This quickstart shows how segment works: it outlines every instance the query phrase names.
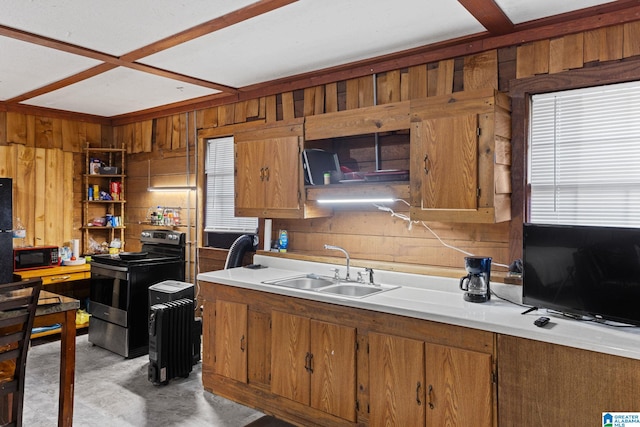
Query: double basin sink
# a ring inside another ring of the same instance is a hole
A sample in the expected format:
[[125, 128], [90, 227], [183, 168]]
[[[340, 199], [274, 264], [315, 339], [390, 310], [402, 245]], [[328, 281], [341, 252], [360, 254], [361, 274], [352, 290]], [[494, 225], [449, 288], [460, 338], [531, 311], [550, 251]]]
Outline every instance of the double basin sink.
[[307, 274], [293, 277], [267, 281], [263, 281], [264, 284], [274, 285], [303, 290], [311, 290], [324, 293], [356, 298], [361, 298], [398, 288], [399, 286], [386, 285], [380, 284], [369, 284], [350, 281], [312, 274]]

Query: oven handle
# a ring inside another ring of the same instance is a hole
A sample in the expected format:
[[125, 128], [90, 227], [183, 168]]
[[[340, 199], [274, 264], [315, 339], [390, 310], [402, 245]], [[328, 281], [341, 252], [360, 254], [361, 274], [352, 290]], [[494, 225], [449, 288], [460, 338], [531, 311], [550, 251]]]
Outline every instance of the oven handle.
[[115, 266], [109, 266], [97, 265], [94, 261], [91, 266], [91, 276], [98, 275], [116, 278], [124, 280], [127, 280], [128, 272], [127, 267]]

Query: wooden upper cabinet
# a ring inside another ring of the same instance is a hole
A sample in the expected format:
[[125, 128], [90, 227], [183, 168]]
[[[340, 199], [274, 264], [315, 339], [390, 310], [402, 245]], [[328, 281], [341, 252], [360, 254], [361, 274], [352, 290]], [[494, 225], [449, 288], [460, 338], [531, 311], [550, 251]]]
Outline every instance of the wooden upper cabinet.
[[450, 222], [491, 223], [511, 220], [510, 210], [511, 180], [510, 172], [511, 158], [511, 146], [510, 101], [505, 95], [492, 89], [476, 91], [460, 92], [449, 95], [413, 100], [411, 106], [411, 163], [410, 167], [411, 181], [411, 202], [410, 215], [412, 219]]
[[439, 209], [474, 210], [478, 208], [478, 199], [476, 192], [478, 185], [478, 139], [477, 135], [478, 125], [477, 115], [463, 115], [459, 117], [451, 117], [427, 119], [414, 123], [412, 127], [412, 136], [415, 141], [413, 169], [422, 169], [416, 174], [421, 181], [416, 185], [416, 189], [420, 189], [421, 207], [425, 209]]
[[264, 210], [296, 210], [300, 208], [299, 192], [294, 179], [298, 174], [300, 145], [299, 137], [294, 136], [290, 137], [274, 138], [255, 141], [241, 141], [236, 143], [237, 172], [236, 177], [236, 207], [238, 211], [245, 209]]
[[247, 382], [247, 352], [248, 322], [247, 317], [248, 309], [247, 305], [233, 302], [228, 302], [220, 300], [216, 301], [214, 350], [215, 354], [214, 373], [245, 383]]
[[409, 101], [406, 101], [343, 111], [309, 116], [305, 120], [305, 141], [333, 138], [362, 135], [408, 129], [410, 125]]
[[280, 218], [309, 218], [329, 215], [326, 209], [318, 209], [314, 205], [306, 203], [301, 160], [302, 144], [302, 120], [295, 120], [284, 124], [270, 125], [257, 130], [237, 133], [234, 137], [235, 147], [235, 213], [239, 216], [249, 216]]

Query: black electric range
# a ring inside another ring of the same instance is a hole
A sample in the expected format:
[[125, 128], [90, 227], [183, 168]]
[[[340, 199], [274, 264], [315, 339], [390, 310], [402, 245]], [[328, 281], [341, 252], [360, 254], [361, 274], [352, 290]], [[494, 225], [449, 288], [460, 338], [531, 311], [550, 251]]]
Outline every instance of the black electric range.
[[137, 357], [148, 353], [148, 326], [149, 307], [148, 290], [149, 286], [167, 280], [185, 281], [185, 263], [186, 233], [164, 230], [144, 230], [140, 236], [142, 247], [140, 252], [124, 252], [118, 255], [96, 255], [92, 256], [89, 311], [92, 315], [89, 326], [89, 341], [95, 344], [128, 358]]

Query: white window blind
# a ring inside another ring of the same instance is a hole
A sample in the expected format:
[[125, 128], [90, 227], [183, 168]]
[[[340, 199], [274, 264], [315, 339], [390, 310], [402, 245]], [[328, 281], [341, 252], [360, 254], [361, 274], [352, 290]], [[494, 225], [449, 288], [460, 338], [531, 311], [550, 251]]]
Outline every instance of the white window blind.
[[256, 233], [258, 228], [258, 218], [235, 217], [234, 212], [234, 141], [232, 137], [226, 137], [207, 140], [206, 176], [207, 186], [205, 221], [205, 231], [222, 232]]
[[640, 227], [640, 82], [628, 83], [559, 92], [532, 96], [531, 107], [528, 165], [528, 181], [531, 192], [529, 209], [530, 221], [536, 223]]

